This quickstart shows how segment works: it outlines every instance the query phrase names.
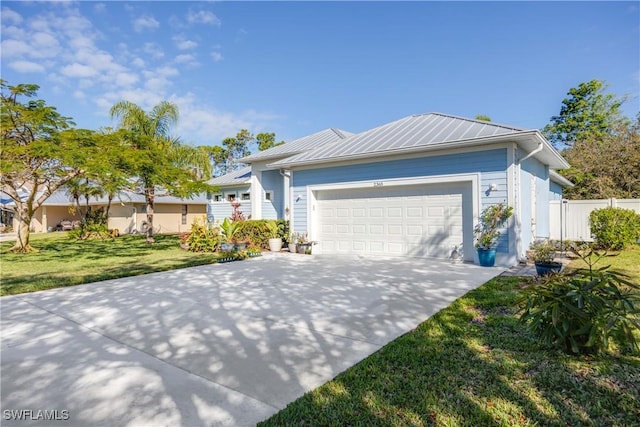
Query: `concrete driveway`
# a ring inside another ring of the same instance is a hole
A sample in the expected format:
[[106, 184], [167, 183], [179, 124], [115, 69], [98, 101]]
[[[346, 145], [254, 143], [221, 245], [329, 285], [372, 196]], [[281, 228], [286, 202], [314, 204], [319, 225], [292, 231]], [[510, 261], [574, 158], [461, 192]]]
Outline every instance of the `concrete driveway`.
[[[15, 296], [1, 298], [1, 381], [2, 425], [153, 426], [233, 426], [254, 425], [414, 327], [463, 294], [500, 273], [502, 269], [419, 259], [338, 257], [285, 254], [267, 254], [263, 257], [242, 262], [205, 266]], [[29, 422], [10, 421], [20, 415]]]

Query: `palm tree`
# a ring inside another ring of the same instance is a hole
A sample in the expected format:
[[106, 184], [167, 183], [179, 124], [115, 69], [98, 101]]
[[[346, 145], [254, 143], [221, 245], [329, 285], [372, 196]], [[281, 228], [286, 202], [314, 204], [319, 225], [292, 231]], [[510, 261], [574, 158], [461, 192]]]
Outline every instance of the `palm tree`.
[[153, 243], [153, 218], [155, 197], [165, 193], [180, 197], [187, 197], [207, 189], [206, 181], [210, 174], [210, 165], [208, 159], [201, 150], [180, 143], [179, 139], [169, 136], [170, 127], [177, 123], [179, 115], [177, 105], [164, 101], [155, 106], [148, 113], [134, 103], [127, 101], [120, 101], [110, 109], [111, 117], [119, 119], [119, 127], [124, 130], [124, 141], [129, 154], [127, 162], [132, 176], [136, 176], [133, 190], [145, 196], [147, 220], [146, 239], [148, 243]]

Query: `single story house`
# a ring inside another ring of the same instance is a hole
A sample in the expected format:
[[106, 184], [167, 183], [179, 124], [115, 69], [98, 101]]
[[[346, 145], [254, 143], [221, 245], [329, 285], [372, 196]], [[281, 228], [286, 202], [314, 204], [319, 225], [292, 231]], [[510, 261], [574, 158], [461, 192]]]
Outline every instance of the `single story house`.
[[[438, 113], [412, 115], [357, 134], [328, 130], [240, 159], [250, 167], [212, 180], [220, 189], [220, 193], [209, 195], [208, 213], [218, 220], [227, 213], [216, 210], [216, 203], [228, 205], [227, 192], [235, 192], [235, 200], [251, 202], [243, 205], [252, 218], [285, 218], [290, 220], [292, 231], [307, 233], [310, 239], [317, 242], [313, 253], [383, 255], [447, 258], [458, 252], [466, 262], [477, 262], [473, 229], [483, 208], [502, 201], [514, 207], [514, 215], [504, 231], [497, 248], [497, 264], [514, 265], [522, 259], [534, 239], [549, 237], [549, 200], [561, 197], [562, 187], [571, 184], [554, 171], [570, 166], [539, 131]], [[314, 138], [335, 131], [334, 137], [321, 143], [299, 144], [301, 140]]]
[[[199, 194], [190, 199], [184, 199], [168, 196], [156, 196], [154, 206], [154, 231], [158, 233], [176, 233], [189, 231], [193, 222], [197, 219], [205, 218], [206, 214], [207, 199], [205, 194]], [[146, 204], [144, 196], [129, 192], [121, 192], [112, 201], [107, 225], [111, 229], [118, 229], [121, 234], [128, 234], [136, 232], [143, 232], [146, 222]], [[39, 209], [35, 211], [31, 223], [31, 231], [36, 232], [42, 232], [55, 231], [58, 225], [63, 221], [79, 221], [80, 217], [75, 208], [75, 202], [65, 191], [61, 190], [52, 194]], [[93, 210], [107, 206], [109, 200], [105, 197], [90, 199], [89, 204]], [[10, 211], [14, 203], [7, 201], [3, 208]], [[83, 197], [80, 202], [83, 209], [86, 203]], [[13, 228], [18, 227], [15, 218], [13, 218]]]

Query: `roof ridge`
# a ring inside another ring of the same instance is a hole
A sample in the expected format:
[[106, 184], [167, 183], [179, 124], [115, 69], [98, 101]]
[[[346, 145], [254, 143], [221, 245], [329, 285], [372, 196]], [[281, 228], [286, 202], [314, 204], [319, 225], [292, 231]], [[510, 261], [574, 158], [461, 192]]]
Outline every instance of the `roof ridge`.
[[480, 124], [497, 126], [498, 127], [519, 131], [536, 130], [532, 129], [518, 127], [514, 126], [491, 121], [487, 121], [455, 115], [437, 112], [430, 112], [428, 113], [414, 114], [409, 117], [417, 117], [431, 115], [435, 115], [472, 122]]

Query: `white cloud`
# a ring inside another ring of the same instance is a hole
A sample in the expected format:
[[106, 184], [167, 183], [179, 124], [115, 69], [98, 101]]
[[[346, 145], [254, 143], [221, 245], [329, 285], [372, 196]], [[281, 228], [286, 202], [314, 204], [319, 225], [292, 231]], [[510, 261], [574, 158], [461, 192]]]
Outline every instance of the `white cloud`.
[[223, 138], [234, 135], [241, 129], [245, 128], [251, 131], [259, 131], [263, 129], [274, 129], [283, 117], [275, 114], [250, 110], [240, 113], [226, 112], [204, 105], [202, 101], [190, 92], [182, 96], [173, 96], [168, 100], [174, 103], [179, 107], [180, 119], [174, 133], [184, 137], [187, 142], [197, 145], [212, 145], [220, 143]]
[[130, 86], [138, 82], [140, 78], [136, 74], [127, 72], [120, 72], [115, 75], [114, 84], [118, 86]]
[[41, 73], [45, 71], [45, 68], [41, 65], [37, 63], [24, 60], [14, 61], [9, 63], [9, 67], [18, 72], [23, 73]]
[[22, 16], [18, 13], [6, 7], [3, 7], [1, 11], [1, 18], [3, 23], [6, 22], [10, 22], [16, 24], [20, 24], [23, 20]]
[[78, 63], [74, 63], [69, 65], [62, 67], [60, 71], [64, 75], [68, 77], [79, 78], [96, 76], [98, 73], [96, 69], [92, 67]]
[[75, 90], [73, 94], [74, 98], [81, 100], [82, 100], [86, 99], [86, 95], [83, 91], [79, 90]]
[[183, 64], [192, 65], [190, 66], [198, 65], [198, 63], [195, 56], [191, 54], [180, 54], [182, 55], [178, 55], [174, 58], [174, 62], [179, 64]]
[[3, 57], [19, 57], [26, 56], [30, 49], [29, 45], [23, 41], [10, 39], [11, 40], [3, 40], [0, 45], [1, 47]]
[[165, 77], [176, 76], [180, 74], [178, 69], [170, 66], [162, 66], [164, 67], [157, 68], [155, 71], [158, 75], [165, 76]]
[[211, 53], [211, 56], [215, 62], [218, 62], [223, 60], [223, 57], [221, 53], [216, 51], [215, 51]]
[[164, 57], [164, 53], [160, 46], [155, 43], [149, 42], [144, 44], [143, 49], [144, 52], [156, 59], [160, 59], [160, 58]]
[[136, 32], [141, 32], [145, 30], [152, 30], [157, 28], [161, 25], [156, 19], [150, 16], [141, 16], [133, 21], [133, 27]]
[[103, 3], [95, 3], [93, 7], [94, 11], [97, 13], [103, 13], [106, 9], [106, 5]]
[[177, 40], [176, 45], [179, 50], [188, 50], [193, 49], [198, 46], [198, 43], [191, 40], [181, 40], [183, 41], [178, 41]]
[[187, 22], [191, 24], [200, 24], [221, 25], [221, 21], [216, 15], [211, 12], [202, 10], [197, 12], [193, 11], [190, 11], [187, 16]]
[[29, 41], [31, 45], [29, 55], [35, 58], [50, 58], [58, 56], [60, 49], [60, 45], [56, 37], [49, 33], [45, 32], [36, 32], [30, 37]]
[[135, 57], [131, 62], [131, 64], [139, 68], [141, 68], [145, 66], [145, 61], [142, 59], [138, 57]]

